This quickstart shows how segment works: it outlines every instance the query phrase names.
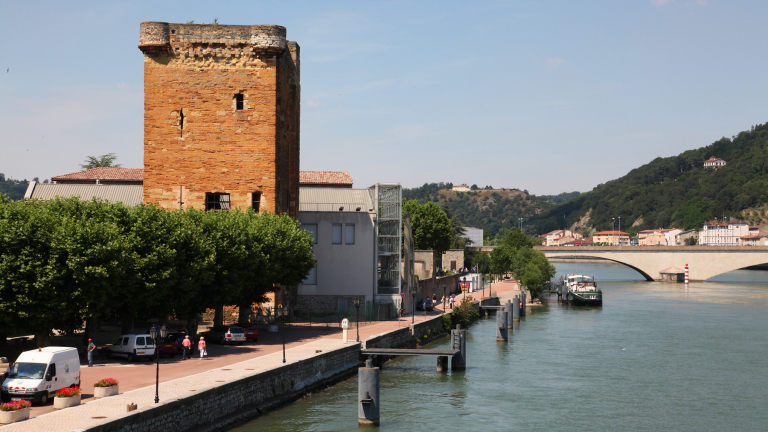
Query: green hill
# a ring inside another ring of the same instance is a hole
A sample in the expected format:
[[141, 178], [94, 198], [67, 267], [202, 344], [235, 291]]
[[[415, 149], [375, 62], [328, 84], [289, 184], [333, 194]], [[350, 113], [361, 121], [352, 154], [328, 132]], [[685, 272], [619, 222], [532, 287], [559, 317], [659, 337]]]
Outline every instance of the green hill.
[[[464, 226], [482, 228], [487, 235], [494, 236], [501, 228], [514, 228], [518, 222], [518, 218], [522, 218], [526, 221], [535, 215], [552, 209], [555, 205], [543, 197], [531, 195], [526, 191], [522, 191], [518, 189], [494, 189], [490, 186], [468, 192], [452, 192], [452, 183], [438, 183], [424, 184], [421, 188], [403, 189], [403, 200], [415, 199], [422, 203], [430, 201], [437, 203], [450, 212], [452, 216]], [[571, 193], [567, 193], [554, 196], [548, 196], [549, 199], [561, 200]]]
[[0, 194], [6, 195], [12, 200], [18, 200], [23, 198], [28, 186], [27, 180], [23, 180], [6, 179], [4, 174], [0, 173]]
[[[622, 230], [635, 234], [638, 230], [671, 227], [687, 229], [700, 227], [705, 219], [728, 217], [746, 219], [751, 223], [759, 223], [765, 220], [768, 200], [768, 123], [740, 133], [731, 139], [723, 138], [708, 146], [684, 152], [677, 156], [656, 159], [618, 179], [599, 185], [592, 190], [535, 216], [527, 223], [540, 233], [563, 228], [565, 224], [584, 231], [611, 229], [612, 218], [621, 217]], [[728, 163], [719, 170], [703, 168], [703, 162], [711, 156], [722, 158]]]

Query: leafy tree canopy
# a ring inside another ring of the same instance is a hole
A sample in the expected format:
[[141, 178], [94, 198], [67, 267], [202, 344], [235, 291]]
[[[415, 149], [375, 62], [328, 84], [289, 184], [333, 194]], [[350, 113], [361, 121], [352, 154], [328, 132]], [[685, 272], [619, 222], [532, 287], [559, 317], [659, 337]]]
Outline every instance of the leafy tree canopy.
[[403, 203], [403, 211], [407, 210], [410, 216], [414, 242], [416, 249], [429, 250], [434, 250], [438, 256], [450, 248], [453, 232], [453, 228], [447, 215], [437, 204], [429, 202], [425, 204], [420, 204], [414, 200], [410, 200]]
[[86, 170], [101, 167], [121, 167], [121, 164], [115, 164], [117, 157], [114, 153], [108, 153], [110, 154], [102, 155], [97, 157], [93, 156], [87, 156], [85, 163], [80, 165], [82, 169]]

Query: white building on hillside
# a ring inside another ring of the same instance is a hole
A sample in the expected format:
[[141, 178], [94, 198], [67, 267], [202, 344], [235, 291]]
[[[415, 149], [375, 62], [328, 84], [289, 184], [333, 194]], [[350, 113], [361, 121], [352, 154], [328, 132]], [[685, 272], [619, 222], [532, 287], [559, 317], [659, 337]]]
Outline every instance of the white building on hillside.
[[722, 159], [713, 156], [708, 159], [709, 160], [704, 161], [703, 166], [706, 168], [711, 168], [718, 169], [726, 165], [726, 161]]

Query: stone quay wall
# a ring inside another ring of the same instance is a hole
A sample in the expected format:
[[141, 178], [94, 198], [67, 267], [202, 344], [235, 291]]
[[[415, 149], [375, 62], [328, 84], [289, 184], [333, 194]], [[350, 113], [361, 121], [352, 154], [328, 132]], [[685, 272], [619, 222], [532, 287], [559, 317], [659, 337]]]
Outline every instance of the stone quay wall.
[[239, 380], [223, 384], [153, 408], [85, 431], [90, 432], [165, 432], [197, 430], [211, 431], [227, 430], [235, 425], [290, 402], [308, 391], [347, 377], [361, 365], [358, 344], [348, 346]]
[[394, 330], [369, 338], [362, 342], [362, 348], [401, 348], [414, 346], [418, 340], [424, 337], [428, 333], [443, 332], [443, 321], [442, 316], [436, 316], [426, 320]]

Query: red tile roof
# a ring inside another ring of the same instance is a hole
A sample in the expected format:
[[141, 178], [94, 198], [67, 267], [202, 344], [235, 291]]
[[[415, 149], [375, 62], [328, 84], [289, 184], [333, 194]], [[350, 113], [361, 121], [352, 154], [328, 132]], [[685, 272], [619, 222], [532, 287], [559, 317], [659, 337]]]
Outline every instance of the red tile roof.
[[52, 181], [69, 179], [76, 180], [128, 180], [143, 181], [143, 168], [126, 168], [104, 167], [100, 167], [63, 175], [52, 177]]
[[578, 246], [587, 245], [591, 245], [592, 241], [592, 237], [588, 237], [586, 238], [579, 239], [569, 242], [568, 242], [563, 245], [574, 245]]
[[599, 232], [593, 233], [593, 236], [598, 235], [628, 235], [628, 233], [619, 231], [601, 231], [603, 232]]
[[348, 172], [344, 171], [300, 171], [300, 185], [307, 184], [335, 184], [352, 185], [353, 181]]
[[563, 232], [563, 230], [554, 230], [550, 232], [545, 234], [540, 235], [541, 238], [546, 237], [551, 234]]

